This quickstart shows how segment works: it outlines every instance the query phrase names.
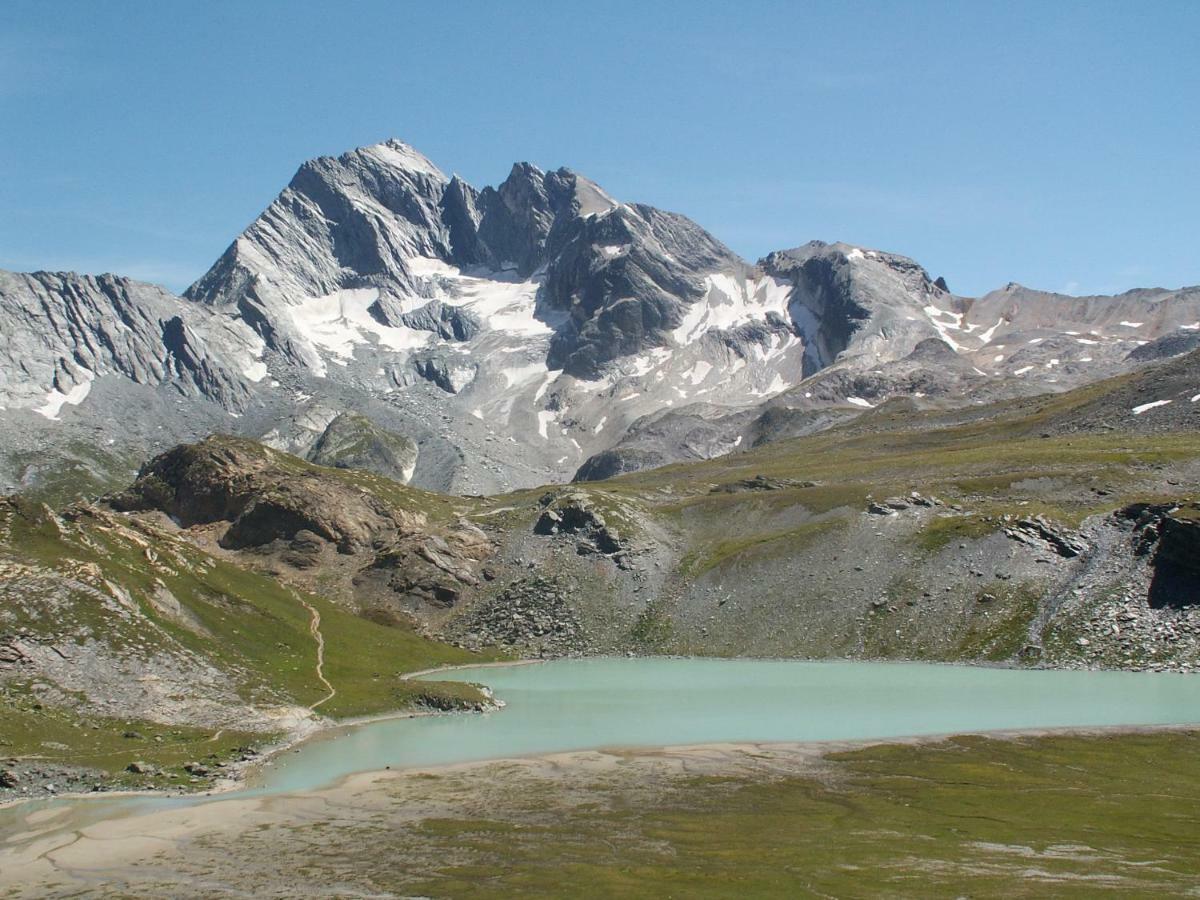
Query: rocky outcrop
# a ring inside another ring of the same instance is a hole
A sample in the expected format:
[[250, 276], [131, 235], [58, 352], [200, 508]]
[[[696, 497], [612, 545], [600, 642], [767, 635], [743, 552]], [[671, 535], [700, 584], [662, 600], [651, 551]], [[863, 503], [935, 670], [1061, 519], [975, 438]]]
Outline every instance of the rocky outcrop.
[[1022, 543], [1049, 546], [1061, 557], [1069, 559], [1079, 556], [1088, 551], [1088, 544], [1079, 536], [1040, 515], [1027, 518], [1008, 518], [1004, 531], [1009, 537]]
[[111, 506], [122, 511], [160, 509], [184, 527], [229, 522], [220, 544], [230, 549], [244, 549], [292, 539], [303, 530], [333, 544], [343, 554], [357, 553], [420, 528], [425, 523], [422, 514], [397, 509], [343, 481], [300, 466], [288, 456], [248, 441], [219, 436], [191, 445], [181, 445], [149, 461], [128, 490], [107, 498]]
[[434, 300], [414, 311], [400, 315], [397, 322], [392, 322], [387, 316], [382, 317], [385, 324], [400, 324], [414, 329], [432, 332], [445, 340], [451, 340], [461, 342], [469, 341], [477, 335], [481, 328], [480, 318], [472, 312]]
[[1134, 550], [1139, 556], [1150, 556], [1153, 573], [1149, 589], [1149, 600], [1152, 607], [1185, 607], [1200, 606], [1200, 504], [1184, 502], [1179, 504], [1162, 504], [1140, 503], [1127, 506], [1115, 514], [1116, 519], [1132, 522]]
[[342, 413], [332, 420], [308, 453], [308, 460], [320, 465], [369, 471], [406, 484], [411, 478], [417, 461], [418, 451], [415, 443], [404, 436], [379, 427], [366, 417], [355, 413]]
[[256, 361], [258, 341], [251, 331], [184, 302], [162, 288], [112, 275], [97, 276], [42, 272], [22, 274], [0, 272], [0, 386], [0, 406], [33, 408], [49, 418], [57, 418], [65, 407], [82, 404], [96, 379], [112, 375], [149, 387], [169, 385], [185, 396], [206, 399], [235, 412], [244, 408], [253, 383], [243, 372]]
[[567, 536], [574, 542], [578, 555], [600, 555], [609, 557], [621, 567], [627, 567], [630, 563], [628, 542], [624, 541], [616, 528], [608, 524], [605, 518], [585, 494], [572, 491], [560, 495], [550, 494], [544, 495], [540, 502], [542, 510], [534, 526], [534, 534], [546, 536]]
[[580, 653], [588, 648], [585, 632], [570, 601], [568, 590], [553, 579], [536, 576], [508, 584], [493, 600], [472, 608], [466, 616], [454, 621], [453, 636], [466, 647], [473, 648], [496, 646], [514, 648], [543, 657], [555, 657]]
[[444, 537], [437, 535], [420, 536], [400, 542], [377, 555], [369, 570], [360, 574], [356, 580], [359, 585], [383, 578], [391, 592], [405, 598], [409, 605], [416, 607], [425, 606], [446, 609], [459, 605], [470, 588], [478, 587], [487, 576], [481, 573], [480, 565], [495, 552], [492, 543], [482, 531], [466, 522], [460, 523]]
[[484, 533], [464, 520], [433, 526], [424, 512], [388, 501], [357, 484], [250, 441], [216, 436], [198, 444], [179, 446], [147, 463], [129, 490], [106, 498], [111, 507], [126, 512], [156, 510], [164, 512], [182, 527], [225, 525], [216, 538], [222, 549], [267, 555], [292, 570], [302, 582], [305, 573], [333, 563], [328, 554], [349, 557], [350, 582], [365, 607], [391, 600], [409, 612], [423, 604], [444, 608], [456, 604], [467, 590], [480, 585], [482, 564], [495, 550]]

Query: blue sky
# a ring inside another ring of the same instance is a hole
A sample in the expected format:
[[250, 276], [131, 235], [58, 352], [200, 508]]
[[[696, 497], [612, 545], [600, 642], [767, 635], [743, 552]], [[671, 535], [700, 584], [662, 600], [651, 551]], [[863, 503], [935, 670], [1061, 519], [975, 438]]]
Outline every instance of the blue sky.
[[116, 271], [181, 289], [199, 276], [277, 193], [303, 160], [398, 136], [479, 186], [502, 180], [514, 160], [572, 167], [623, 198], [686, 213], [750, 259], [815, 238], [851, 242], [912, 255], [959, 293], [978, 294], [1012, 281], [1046, 289], [1088, 293], [1200, 283], [1200, 53], [1200, 2], [818, 3], [601, 3], [197, 2], [70, 2], [7, 0], [0, 8], [0, 268]]

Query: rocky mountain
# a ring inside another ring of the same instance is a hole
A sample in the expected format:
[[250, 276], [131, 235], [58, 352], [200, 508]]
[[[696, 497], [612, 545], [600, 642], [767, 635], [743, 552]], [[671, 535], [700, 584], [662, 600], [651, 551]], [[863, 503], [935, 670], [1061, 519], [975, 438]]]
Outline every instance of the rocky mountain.
[[[0, 416], [10, 438], [0, 456], [0, 480], [5, 488], [40, 488], [59, 498], [122, 482], [147, 453], [215, 431], [238, 433], [322, 462], [363, 464], [417, 485], [463, 493], [484, 493], [715, 455], [824, 428], [901, 397], [921, 408], [955, 407], [1072, 388], [1192, 348], [1200, 331], [1200, 289], [1134, 291], [1117, 297], [1067, 297], [1010, 286], [979, 298], [961, 297], [906, 257], [844, 244], [814, 242], [749, 264], [684, 216], [617, 200], [580, 174], [517, 163], [499, 186], [477, 189], [396, 140], [304, 163], [284, 190], [183, 297], [113, 276], [7, 275], [0, 277]], [[377, 432], [368, 451], [346, 429]]]

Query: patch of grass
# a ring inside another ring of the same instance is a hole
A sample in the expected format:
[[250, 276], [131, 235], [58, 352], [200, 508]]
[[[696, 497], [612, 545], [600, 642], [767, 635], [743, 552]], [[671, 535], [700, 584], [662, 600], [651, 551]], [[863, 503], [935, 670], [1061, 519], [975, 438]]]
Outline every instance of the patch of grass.
[[973, 515], [941, 515], [929, 521], [917, 535], [917, 545], [926, 552], [935, 553], [952, 543], [977, 540], [994, 532], [998, 527], [996, 522], [985, 516]]
[[660, 650], [666, 647], [673, 635], [673, 628], [670, 614], [659, 599], [648, 604], [646, 608], [638, 617], [631, 631], [631, 639], [646, 650]]
[[680, 564], [680, 574], [689, 577], [698, 577], [733, 560], [749, 555], [756, 557], [767, 555], [785, 555], [797, 552], [844, 523], [837, 519], [824, 519], [779, 532], [751, 534], [747, 536], [722, 540], [699, 551], [694, 551]]
[[966, 629], [958, 638], [955, 658], [966, 660], [984, 659], [991, 661], [1004, 661], [1014, 658], [1029, 640], [1029, 628], [1038, 612], [1038, 601], [1042, 591], [1040, 586], [1025, 583], [1014, 586], [1004, 582], [997, 582], [977, 591], [975, 599], [974, 609]]
[[[494, 773], [486, 818], [438, 818], [389, 838], [416, 872], [433, 865], [435, 873], [413, 880], [377, 845], [371, 852], [388, 860], [357, 872], [374, 887], [433, 897], [564, 896], [583, 897], [959, 897], [964, 896], [1065, 897], [1181, 895], [1191, 893], [1200, 878], [1200, 834], [1194, 813], [1200, 802], [1200, 735], [1161, 733], [1112, 737], [1054, 737], [1014, 740], [967, 737], [931, 744], [877, 746], [828, 756], [820, 777], [669, 777], [652, 790], [622, 778], [561, 794], [538, 811], [502, 793], [506, 775]], [[515, 781], [513, 794], [528, 786]]]
[[[58, 764], [84, 767], [106, 773], [106, 787], [190, 787], [189, 777], [182, 767], [191, 761], [201, 761], [209, 765], [237, 758], [239, 749], [274, 737], [231, 730], [217, 731], [178, 726], [170, 726], [134, 719], [115, 719], [99, 716], [79, 715], [70, 710], [45, 706], [7, 691], [0, 699], [0, 758], [14, 758], [47, 766]], [[162, 769], [162, 774], [150, 776], [126, 772], [126, 766], [136, 761], [146, 761]]]

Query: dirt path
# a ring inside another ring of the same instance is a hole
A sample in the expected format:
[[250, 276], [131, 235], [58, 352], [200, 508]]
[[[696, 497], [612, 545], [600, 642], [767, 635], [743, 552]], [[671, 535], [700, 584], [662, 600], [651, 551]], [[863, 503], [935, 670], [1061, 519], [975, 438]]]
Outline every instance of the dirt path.
[[316, 664], [315, 671], [317, 679], [325, 686], [329, 693], [324, 697], [311, 705], [309, 709], [314, 710], [335, 697], [338, 692], [326, 678], [323, 671], [324, 661], [325, 641], [320, 629], [321, 619], [318, 610], [300, 596], [295, 590], [291, 592], [297, 601], [303, 605], [310, 613], [310, 621], [309, 630], [316, 643]]

